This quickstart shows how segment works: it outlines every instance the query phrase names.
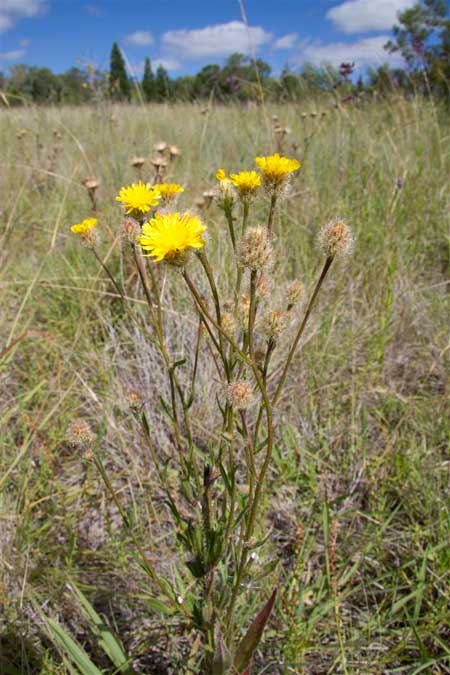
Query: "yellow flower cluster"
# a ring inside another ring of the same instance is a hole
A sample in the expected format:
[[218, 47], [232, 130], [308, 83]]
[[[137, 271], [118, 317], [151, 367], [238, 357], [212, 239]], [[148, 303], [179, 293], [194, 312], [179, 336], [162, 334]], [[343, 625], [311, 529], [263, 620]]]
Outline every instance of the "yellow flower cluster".
[[75, 224], [70, 227], [71, 231], [82, 236], [85, 235], [96, 226], [98, 222], [96, 218], [88, 218], [79, 223]]
[[264, 186], [268, 192], [272, 195], [280, 194], [289, 181], [290, 174], [300, 168], [300, 162], [295, 159], [291, 159], [281, 156], [277, 153], [264, 157], [256, 157], [255, 161], [261, 171]]

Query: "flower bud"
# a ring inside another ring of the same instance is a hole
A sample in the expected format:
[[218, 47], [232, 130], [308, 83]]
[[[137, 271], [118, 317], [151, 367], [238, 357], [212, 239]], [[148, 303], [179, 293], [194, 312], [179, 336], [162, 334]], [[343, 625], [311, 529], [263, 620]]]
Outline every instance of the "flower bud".
[[331, 258], [344, 256], [352, 253], [354, 245], [354, 237], [351, 229], [341, 219], [334, 219], [322, 227], [319, 233], [319, 244], [327, 257]]
[[262, 269], [270, 264], [272, 251], [272, 247], [269, 241], [266, 228], [259, 226], [247, 228], [239, 244], [239, 261], [241, 266], [248, 268], [254, 271]]

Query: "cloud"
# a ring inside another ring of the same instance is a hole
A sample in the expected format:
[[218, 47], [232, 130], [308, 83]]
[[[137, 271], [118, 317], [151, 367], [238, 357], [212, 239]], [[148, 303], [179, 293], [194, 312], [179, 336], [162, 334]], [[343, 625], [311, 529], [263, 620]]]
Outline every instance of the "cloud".
[[181, 69], [181, 63], [177, 59], [173, 58], [156, 58], [151, 61], [153, 71], [155, 72], [160, 65], [168, 71], [175, 71]]
[[46, 7], [43, 0], [0, 0], [0, 32], [3, 32], [13, 27], [18, 20], [22, 18], [31, 18], [43, 12]]
[[336, 27], [347, 34], [360, 33], [391, 29], [396, 22], [398, 13], [415, 4], [417, 0], [347, 0], [339, 5], [334, 7], [327, 12], [326, 17], [333, 22]]
[[293, 48], [296, 44], [298, 39], [298, 33], [290, 33], [276, 40], [273, 45], [273, 49], [277, 50], [280, 49], [289, 49]]
[[169, 31], [163, 34], [162, 39], [163, 45], [169, 50], [187, 57], [214, 57], [226, 56], [236, 52], [247, 54], [253, 49], [257, 49], [261, 46], [270, 42], [272, 37], [270, 33], [266, 31], [261, 27], [247, 27], [243, 22], [233, 21], [225, 24], [218, 24], [199, 29], [189, 30], [179, 30]]
[[24, 49], [15, 49], [17, 50], [13, 50], [6, 52], [0, 53], [0, 61], [13, 61], [21, 59], [26, 54], [26, 50]]
[[393, 66], [397, 66], [402, 64], [402, 59], [398, 54], [392, 55], [387, 52], [384, 47], [389, 38], [389, 34], [373, 37], [365, 38], [352, 43], [339, 42], [326, 44], [320, 43], [311, 43], [305, 46], [302, 51], [300, 57], [297, 61], [297, 66], [308, 61], [316, 65], [327, 63], [337, 67], [343, 62], [355, 62], [355, 67], [359, 68], [367, 66], [379, 65], [388, 61]]
[[154, 43], [154, 39], [151, 33], [146, 31], [137, 31], [130, 34], [125, 37], [124, 40], [125, 43], [140, 47], [142, 46], [146, 46], [150, 45]]

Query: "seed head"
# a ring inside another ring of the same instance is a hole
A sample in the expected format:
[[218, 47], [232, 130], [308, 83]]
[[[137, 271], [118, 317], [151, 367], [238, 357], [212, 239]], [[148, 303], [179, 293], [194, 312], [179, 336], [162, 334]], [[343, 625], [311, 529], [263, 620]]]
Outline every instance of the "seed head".
[[95, 192], [98, 187], [99, 187], [100, 183], [95, 177], [87, 177], [82, 181], [82, 185], [90, 192]]
[[250, 296], [246, 293], [241, 295], [240, 301], [238, 305], [238, 312], [239, 318], [242, 324], [246, 325], [248, 324], [250, 305]]
[[160, 153], [161, 154], [165, 152], [168, 146], [166, 142], [162, 141], [161, 141], [159, 142], [158, 142], [153, 145], [153, 149], [156, 153]]
[[138, 156], [134, 157], [130, 160], [130, 165], [135, 168], [140, 169], [145, 163], [145, 158], [143, 157], [136, 157]]
[[347, 226], [345, 222], [337, 218], [322, 226], [319, 235], [319, 244], [327, 257], [331, 258], [344, 256], [352, 253], [354, 245], [354, 237], [351, 229]]
[[126, 217], [121, 223], [120, 228], [120, 232], [122, 239], [131, 243], [135, 243], [137, 236], [141, 233], [141, 229], [137, 221], [130, 217]]
[[261, 270], [269, 265], [271, 261], [272, 247], [268, 238], [267, 229], [261, 226], [247, 228], [239, 244], [239, 262], [241, 266], [248, 268], [254, 271]]
[[281, 312], [277, 310], [273, 310], [268, 312], [263, 318], [261, 328], [263, 333], [266, 337], [270, 339], [275, 340], [280, 336], [286, 327], [287, 323], [287, 317], [285, 312]]
[[286, 302], [288, 312], [296, 304], [304, 298], [305, 291], [304, 285], [298, 280], [294, 280], [289, 283], [286, 289]]
[[144, 399], [142, 395], [138, 390], [134, 389], [130, 389], [126, 394], [126, 401], [128, 405], [133, 412], [139, 412], [144, 402]]
[[221, 323], [222, 327], [227, 334], [231, 337], [235, 335], [237, 327], [237, 323], [235, 318], [231, 312], [223, 312], [221, 316]]
[[72, 445], [80, 449], [88, 449], [92, 444], [95, 437], [88, 423], [82, 419], [78, 419], [71, 423], [66, 433], [67, 441]]
[[238, 380], [226, 386], [226, 394], [228, 403], [238, 410], [244, 410], [251, 406], [253, 401], [253, 392], [252, 388], [248, 382], [242, 380]]
[[267, 298], [269, 295], [271, 290], [272, 280], [269, 274], [263, 273], [259, 275], [257, 282], [256, 292], [259, 298], [262, 299]]
[[171, 160], [173, 160], [178, 156], [181, 154], [181, 153], [179, 149], [176, 145], [170, 145], [169, 148], [169, 156]]

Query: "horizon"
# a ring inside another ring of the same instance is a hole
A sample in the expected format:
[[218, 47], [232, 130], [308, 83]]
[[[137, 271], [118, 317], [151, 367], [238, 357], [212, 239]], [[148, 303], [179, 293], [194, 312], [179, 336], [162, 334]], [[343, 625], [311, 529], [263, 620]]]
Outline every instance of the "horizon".
[[121, 0], [99, 0], [95, 2], [50, 0], [0, 0], [0, 71], [7, 72], [10, 66], [20, 64], [49, 68], [57, 74], [84, 63], [91, 63], [101, 70], [108, 70], [111, 44], [116, 41], [123, 52], [130, 75], [140, 78], [146, 56], [151, 59], [153, 71], [161, 64], [172, 78], [194, 74], [207, 64], [223, 64], [230, 54], [237, 52], [263, 59], [270, 65], [275, 76], [286, 66], [298, 71], [304, 63], [338, 65], [344, 61], [355, 62], [355, 72], [359, 73], [387, 62], [394, 67], [403, 65], [401, 56], [384, 51], [384, 45], [391, 36], [397, 13], [414, 4], [414, 0], [279, 0], [277, 8], [268, 0], [247, 0], [244, 5], [247, 24], [243, 21], [239, 0], [212, 7], [206, 0], [197, 0], [188, 7], [184, 0], [171, 0], [168, 14], [169, 0], [161, 0], [151, 4], [142, 0], [131, 0], [126, 4]]

